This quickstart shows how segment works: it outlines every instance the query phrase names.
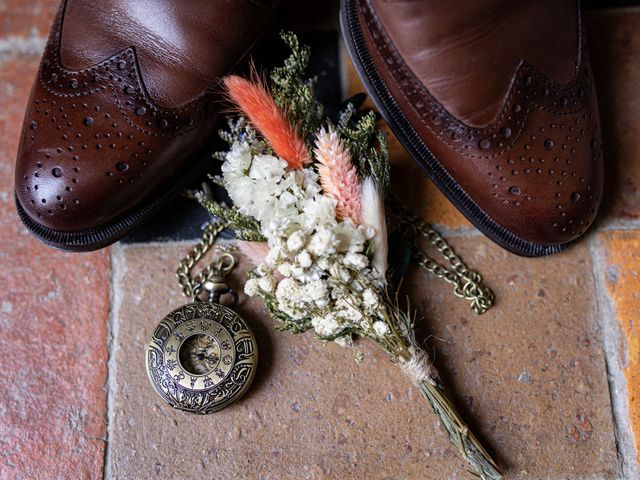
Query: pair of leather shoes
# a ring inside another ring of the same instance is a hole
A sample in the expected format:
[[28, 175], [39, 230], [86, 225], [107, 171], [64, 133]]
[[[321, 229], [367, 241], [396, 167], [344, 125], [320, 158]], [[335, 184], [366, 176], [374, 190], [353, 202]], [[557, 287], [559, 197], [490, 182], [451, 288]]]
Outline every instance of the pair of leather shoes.
[[[602, 153], [596, 101], [578, 2], [569, 0], [522, 2], [495, 0], [446, 2], [430, 0], [341, 0], [341, 25], [347, 47], [368, 92], [400, 141], [453, 203], [487, 236], [518, 255], [539, 256], [560, 251], [586, 231], [598, 210], [602, 188]], [[259, 38], [281, 2], [256, 0], [202, 2], [182, 0], [180, 8], [168, 0], [106, 1], [97, 6], [80, 0], [65, 0], [54, 24], [27, 110], [16, 170], [16, 197], [19, 213], [29, 229], [46, 243], [68, 250], [91, 250], [112, 243], [164, 205], [206, 167], [206, 155], [197, 156], [212, 140], [220, 107], [215, 87], [220, 78], [234, 68]], [[204, 158], [204, 164], [193, 163], [193, 158]]]

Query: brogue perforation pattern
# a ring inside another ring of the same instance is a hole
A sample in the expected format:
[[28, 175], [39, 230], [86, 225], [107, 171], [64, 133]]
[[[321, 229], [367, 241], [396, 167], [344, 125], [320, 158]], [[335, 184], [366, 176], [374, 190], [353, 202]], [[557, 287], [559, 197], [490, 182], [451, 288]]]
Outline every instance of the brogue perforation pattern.
[[[129, 48], [92, 67], [80, 70], [68, 70], [59, 63], [59, 50], [62, 12], [61, 8], [42, 59], [34, 91], [34, 100], [25, 117], [22, 134], [22, 150], [37, 149], [37, 153], [28, 164], [22, 165], [24, 198], [29, 198], [30, 209], [40, 219], [61, 215], [72, 216], [74, 208], [79, 211], [84, 208], [81, 191], [84, 168], [95, 170], [97, 163], [103, 169], [103, 184], [132, 185], [142, 179], [159, 152], [150, 145], [158, 145], [158, 140], [167, 142], [196, 130], [215, 113], [213, 106], [214, 95], [208, 91], [188, 104], [177, 108], [161, 108], [148, 97], [139, 69], [134, 48]], [[37, 137], [39, 127], [52, 131], [52, 124], [57, 132], [56, 140], [43, 147]], [[92, 187], [98, 186], [92, 179]]]
[[[493, 122], [481, 128], [468, 126], [451, 115], [431, 94], [405, 63], [384, 28], [367, 2], [358, 2], [359, 9], [373, 43], [390, 76], [401, 89], [407, 103], [428, 131], [448, 148], [472, 162], [478, 174], [490, 176], [491, 199], [498, 204], [508, 205], [516, 211], [533, 202], [542, 202], [554, 207], [545, 214], [549, 227], [568, 239], [575, 238], [583, 233], [593, 221], [601, 199], [594, 181], [574, 158], [586, 155], [595, 165], [602, 161], [601, 137], [597, 119], [587, 110], [592, 100], [593, 85], [586, 50], [586, 39], [579, 28], [579, 58], [574, 79], [570, 84], [556, 85], [524, 60], [515, 71], [501, 111]], [[535, 195], [528, 186], [536, 182], [543, 182], [553, 187]], [[551, 116], [561, 120], [552, 122], [544, 121]]]

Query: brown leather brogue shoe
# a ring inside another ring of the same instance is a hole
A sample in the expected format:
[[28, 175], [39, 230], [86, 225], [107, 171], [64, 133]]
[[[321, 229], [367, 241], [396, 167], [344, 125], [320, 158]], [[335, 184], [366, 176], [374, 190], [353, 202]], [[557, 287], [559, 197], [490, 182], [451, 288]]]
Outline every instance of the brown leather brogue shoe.
[[180, 0], [108, 0], [97, 2], [66, 0], [62, 4], [49, 38], [26, 112], [16, 168], [15, 192], [18, 210], [23, 221], [34, 234], [49, 244], [67, 250], [93, 250], [114, 242], [176, 195], [208, 165], [208, 156], [200, 154], [215, 138], [216, 120], [220, 104], [219, 79], [235, 67], [265, 30], [280, 1], [248, 0]]
[[585, 232], [594, 219], [602, 196], [603, 167], [597, 104], [577, 0], [514, 2], [510, 0], [462, 0], [454, 2], [431, 0], [341, 0], [341, 21], [344, 38], [355, 65], [373, 100], [400, 141], [438, 186], [475, 226], [502, 246], [519, 255], [539, 256], [558, 252]]

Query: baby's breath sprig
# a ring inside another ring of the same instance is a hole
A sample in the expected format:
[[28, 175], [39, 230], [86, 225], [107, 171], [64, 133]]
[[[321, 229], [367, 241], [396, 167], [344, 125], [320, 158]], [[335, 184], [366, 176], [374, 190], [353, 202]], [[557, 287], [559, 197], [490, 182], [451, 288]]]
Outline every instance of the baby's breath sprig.
[[[254, 128], [247, 122], [245, 118], [241, 116], [236, 119], [228, 119], [226, 129], [222, 129], [218, 131], [218, 136], [230, 146], [234, 143], [240, 141], [247, 143], [251, 148], [254, 154], [269, 154], [273, 153], [272, 148], [265, 142], [263, 138], [259, 136]], [[223, 151], [217, 151], [213, 153], [213, 158], [223, 163], [227, 153]]]

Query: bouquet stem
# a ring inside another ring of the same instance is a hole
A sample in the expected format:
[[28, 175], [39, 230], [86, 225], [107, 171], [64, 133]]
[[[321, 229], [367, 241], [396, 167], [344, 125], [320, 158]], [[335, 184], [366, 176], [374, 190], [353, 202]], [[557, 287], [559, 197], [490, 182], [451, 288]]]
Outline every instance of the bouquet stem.
[[503, 479], [494, 461], [458, 414], [452, 404], [438, 385], [428, 381], [416, 383], [420, 391], [432, 408], [446, 432], [451, 443], [457, 448], [468, 463], [472, 465], [482, 480], [498, 480]]
[[399, 307], [397, 294], [392, 297], [387, 293], [387, 308], [384, 317], [391, 330], [392, 334], [381, 338], [374, 336], [369, 338], [379, 343], [390, 356], [392, 361], [398, 365], [405, 374], [418, 388], [432, 408], [446, 432], [452, 445], [456, 447], [468, 463], [472, 465], [475, 470], [475, 474], [483, 480], [501, 480], [502, 476], [495, 462], [467, 426], [444, 393], [444, 387], [437, 371], [427, 352], [421, 346], [416, 337], [413, 319], [409, 305], [405, 311]]

